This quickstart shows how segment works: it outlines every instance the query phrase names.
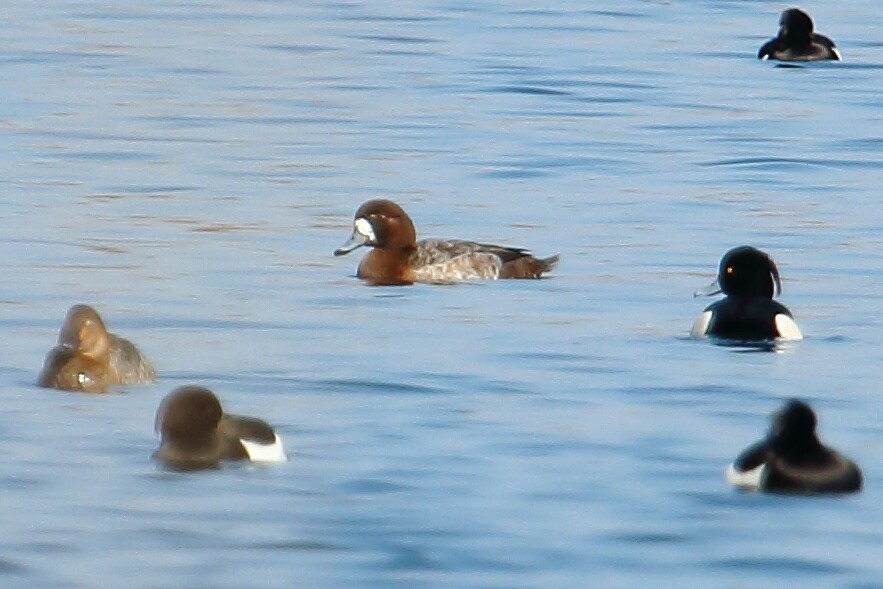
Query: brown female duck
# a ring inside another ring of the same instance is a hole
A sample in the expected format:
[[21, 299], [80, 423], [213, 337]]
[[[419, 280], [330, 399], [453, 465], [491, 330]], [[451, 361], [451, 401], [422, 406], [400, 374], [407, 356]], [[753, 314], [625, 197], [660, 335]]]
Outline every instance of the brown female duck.
[[378, 199], [365, 202], [355, 213], [353, 234], [349, 240], [333, 253], [337, 256], [344, 255], [361, 246], [374, 248], [360, 262], [357, 277], [376, 285], [404, 285], [416, 282], [449, 283], [472, 279], [515, 279], [540, 278], [542, 274], [553, 269], [559, 260], [558, 254], [541, 260], [523, 249], [451, 239], [426, 239], [417, 241], [413, 222], [400, 206], [390, 200]]
[[155, 369], [142, 353], [129, 341], [108, 332], [99, 314], [90, 306], [82, 304], [72, 306], [66, 316], [60, 331], [57, 344], [48, 354], [37, 382], [39, 386], [66, 390], [99, 393], [106, 391], [109, 386], [151, 383], [155, 378]]

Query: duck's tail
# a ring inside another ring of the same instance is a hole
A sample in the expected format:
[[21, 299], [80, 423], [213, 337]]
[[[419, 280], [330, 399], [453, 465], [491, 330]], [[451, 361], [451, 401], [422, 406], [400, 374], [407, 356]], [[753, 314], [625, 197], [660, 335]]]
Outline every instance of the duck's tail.
[[534, 279], [540, 278], [542, 274], [550, 271], [554, 269], [560, 260], [560, 255], [557, 254], [547, 258], [539, 259], [530, 255], [526, 255], [515, 260], [505, 263], [501, 269], [500, 278], [525, 279], [529, 278]]

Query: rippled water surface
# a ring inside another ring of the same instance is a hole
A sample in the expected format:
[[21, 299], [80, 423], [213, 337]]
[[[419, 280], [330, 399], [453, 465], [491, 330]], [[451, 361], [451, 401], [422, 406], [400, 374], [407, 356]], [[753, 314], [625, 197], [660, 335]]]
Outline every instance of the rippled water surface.
[[[868, 587], [883, 587], [883, 457], [879, 368], [883, 354], [883, 208], [881, 204], [883, 5], [870, 1], [806, 4], [820, 31], [836, 39], [846, 61], [787, 69], [753, 59], [759, 45], [775, 33], [781, 4], [757, 1], [659, 2], [295, 2], [8, 2], [0, 29], [0, 159], [2, 250], [0, 393], [0, 577], [3, 587], [303, 588]], [[352, 277], [362, 251], [340, 259], [330, 253], [349, 236], [353, 212], [362, 201], [379, 196], [402, 203], [424, 237], [461, 237], [528, 247], [541, 255], [562, 254], [561, 266], [546, 280], [393, 288], [369, 288]], [[846, 498], [769, 497], [735, 493], [724, 484], [722, 470], [741, 448], [760, 437], [781, 399], [799, 394], [820, 412], [822, 437], [864, 466], [865, 492]], [[151, 461], [154, 410], [168, 390], [191, 381], [212, 387], [230, 411], [263, 416], [276, 425], [292, 453], [288, 464], [182, 475], [159, 471]], [[808, 337], [783, 353], [747, 353], [684, 338], [704, 304], [690, 294], [711, 279], [723, 251], [744, 242], [771, 252], [784, 276], [784, 296]], [[38, 389], [33, 383], [68, 306], [93, 303], [113, 330], [137, 342], [158, 366], [160, 382], [101, 397]]]

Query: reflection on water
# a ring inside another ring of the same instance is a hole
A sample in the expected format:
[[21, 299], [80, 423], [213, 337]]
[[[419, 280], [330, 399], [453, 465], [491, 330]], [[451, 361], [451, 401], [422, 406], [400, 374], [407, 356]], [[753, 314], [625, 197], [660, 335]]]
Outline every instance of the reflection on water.
[[[753, 59], [778, 17], [777, 6], [727, 2], [543, 7], [472, 2], [402, 4], [247, 1], [235, 3], [21, 3], [8, 6], [0, 33], [5, 99], [1, 108], [5, 279], [0, 300], [3, 475], [1, 578], [5, 587], [443, 587], [730, 586], [875, 587], [881, 583], [880, 404], [874, 373], [881, 347], [881, 261], [879, 48], [865, 23], [879, 21], [881, 7], [865, 0], [837, 10], [812, 7], [844, 54], [844, 63], [785, 69]], [[331, 257], [359, 202], [380, 197], [397, 200], [419, 221], [421, 237], [459, 237], [562, 253], [562, 263], [548, 280], [370, 289], [353, 277], [358, 260]], [[723, 468], [757, 433], [758, 421], [790, 396], [804, 397], [823, 415], [824, 437], [864, 466], [867, 490], [855, 497], [802, 499], [735, 494], [723, 482]], [[241, 466], [190, 475], [162, 473], [150, 462], [155, 408], [168, 390], [192, 381], [214, 388], [235, 409], [271, 420], [292, 449], [292, 461], [280, 467]], [[685, 338], [698, 309], [690, 296], [695, 285], [711, 278], [708, 258], [747, 242], [787, 262], [788, 302], [807, 338], [776, 355]], [[91, 303], [156, 361], [160, 383], [99, 397], [40, 390], [32, 384], [65, 310], [76, 302]]]

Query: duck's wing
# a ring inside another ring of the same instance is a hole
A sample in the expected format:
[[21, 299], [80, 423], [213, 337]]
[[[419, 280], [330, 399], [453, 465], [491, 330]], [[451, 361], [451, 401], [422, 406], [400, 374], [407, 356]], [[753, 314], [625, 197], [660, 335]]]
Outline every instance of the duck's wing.
[[768, 41], [762, 45], [758, 52], [757, 57], [759, 59], [769, 59], [773, 58], [774, 53], [779, 50], [778, 43], [779, 45], [779, 38], [773, 38]]
[[416, 280], [427, 282], [452, 282], [471, 279], [496, 279], [506, 259], [515, 259], [516, 253], [524, 251], [460, 240], [450, 240], [430, 239], [419, 241], [411, 259], [411, 267]]
[[92, 393], [105, 393], [108, 386], [105, 367], [92, 359], [81, 355], [66, 346], [56, 346], [48, 353], [43, 367], [37, 381], [37, 385], [41, 387]]
[[813, 43], [820, 45], [826, 49], [831, 59], [837, 60], [841, 60], [841, 56], [833, 40], [826, 36], [818, 33], [813, 33]]
[[63, 346], [54, 346], [48, 353], [46, 357], [42, 368], [37, 380], [37, 385], [46, 388], [60, 388], [59, 373], [66, 363], [75, 355], [75, 351]]
[[725, 477], [728, 483], [739, 488], [749, 490], [759, 490], [764, 483], [766, 467], [771, 456], [768, 440], [761, 440], [741, 452], [733, 463], [726, 470]]
[[261, 419], [250, 417], [224, 414], [219, 427], [224, 444], [223, 459], [247, 459], [258, 462], [277, 462], [287, 460], [282, 441], [270, 425]]
[[830, 459], [823, 464], [814, 463], [808, 464], [793, 464], [780, 459], [775, 460], [769, 464], [769, 471], [766, 482], [766, 490], [775, 492], [804, 494], [856, 492], [862, 488], [862, 473], [855, 463], [836, 452], [830, 450]]
[[541, 274], [554, 268], [560, 259], [557, 255], [542, 259], [536, 258], [526, 249], [460, 240], [429, 239], [418, 242], [416, 249], [411, 258], [411, 266], [416, 280], [430, 282], [453, 282], [470, 279], [527, 278], [539, 278]]
[[113, 334], [108, 334], [110, 338], [109, 360], [111, 371], [115, 373], [119, 384], [146, 384], [153, 383], [155, 379], [155, 369], [149, 361], [131, 341]]

